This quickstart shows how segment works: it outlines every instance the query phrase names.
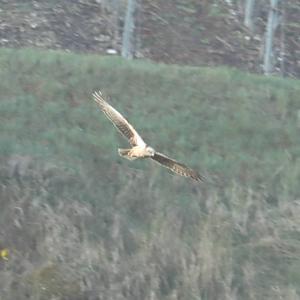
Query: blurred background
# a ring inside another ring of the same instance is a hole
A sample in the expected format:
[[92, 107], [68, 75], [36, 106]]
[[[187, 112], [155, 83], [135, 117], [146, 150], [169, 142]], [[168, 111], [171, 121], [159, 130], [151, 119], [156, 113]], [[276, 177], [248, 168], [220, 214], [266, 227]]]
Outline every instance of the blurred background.
[[[0, 0], [0, 296], [1, 300], [45, 299], [74, 300], [138, 300], [292, 299], [300, 299], [300, 199], [300, 0], [151, 0], [39, 0]], [[198, 170], [208, 178], [208, 182], [199, 184], [171, 173], [148, 160], [131, 162], [118, 157], [117, 147], [127, 148], [127, 141], [122, 138], [93, 101], [92, 92], [100, 90], [112, 105], [127, 117], [150, 146]]]

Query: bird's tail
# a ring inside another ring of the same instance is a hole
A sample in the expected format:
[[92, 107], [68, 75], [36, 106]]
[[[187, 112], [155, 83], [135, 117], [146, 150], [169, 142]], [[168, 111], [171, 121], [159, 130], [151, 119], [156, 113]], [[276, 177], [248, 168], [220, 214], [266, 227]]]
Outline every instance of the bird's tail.
[[130, 153], [131, 149], [120, 149], [119, 147], [118, 152], [120, 156], [125, 158], [129, 160], [133, 160], [137, 158], [131, 156]]

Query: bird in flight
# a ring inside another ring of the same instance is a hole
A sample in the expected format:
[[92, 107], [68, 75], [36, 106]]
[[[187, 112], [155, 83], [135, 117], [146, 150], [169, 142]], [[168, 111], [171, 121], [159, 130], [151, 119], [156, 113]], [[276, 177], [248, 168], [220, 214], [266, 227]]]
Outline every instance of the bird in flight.
[[185, 165], [163, 154], [156, 151], [151, 147], [147, 145], [131, 124], [115, 109], [103, 99], [101, 92], [94, 92], [93, 97], [95, 101], [100, 107], [101, 109], [108, 118], [119, 131], [124, 136], [128, 139], [130, 144], [132, 147], [128, 149], [118, 149], [119, 156], [132, 160], [142, 158], [150, 158], [161, 165], [169, 169], [177, 174], [182, 176], [189, 177], [197, 181], [204, 181], [204, 177], [194, 170], [189, 168]]

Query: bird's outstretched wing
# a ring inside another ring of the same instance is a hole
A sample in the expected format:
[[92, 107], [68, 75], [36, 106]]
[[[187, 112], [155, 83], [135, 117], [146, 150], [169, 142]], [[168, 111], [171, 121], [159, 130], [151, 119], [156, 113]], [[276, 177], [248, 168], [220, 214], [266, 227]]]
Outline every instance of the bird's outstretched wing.
[[101, 92], [94, 92], [93, 95], [94, 99], [101, 109], [114, 125], [124, 136], [128, 139], [131, 146], [139, 146], [144, 147], [146, 144], [131, 124], [115, 109], [104, 100], [101, 94]]
[[163, 154], [156, 152], [152, 159], [157, 162], [163, 166], [168, 168], [174, 172], [182, 176], [189, 177], [197, 181], [203, 181], [205, 180], [204, 176], [201, 175], [196, 171], [187, 167], [187, 166], [172, 159]]

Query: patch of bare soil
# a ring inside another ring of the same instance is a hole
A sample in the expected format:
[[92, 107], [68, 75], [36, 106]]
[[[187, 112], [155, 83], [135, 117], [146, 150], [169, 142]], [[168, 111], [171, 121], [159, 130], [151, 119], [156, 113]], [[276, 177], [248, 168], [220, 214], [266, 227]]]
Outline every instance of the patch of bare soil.
[[[206, 0], [199, 1], [193, 0], [186, 1], [180, 0], [141, 0], [139, 8], [136, 14], [136, 42], [137, 50], [136, 57], [144, 57], [161, 62], [174, 64], [203, 65], [226, 65], [254, 72], [260, 73], [262, 69], [264, 46], [264, 36], [268, 13], [268, 1], [261, 1], [256, 13], [255, 34], [243, 26], [243, 7], [223, 2], [216, 4]], [[11, 47], [35, 47], [68, 50], [78, 52], [94, 52], [102, 54], [109, 53], [111, 48], [120, 53], [123, 22], [125, 13], [126, 1], [120, 0], [118, 6], [113, 6], [112, 2], [101, 0], [81, 0], [77, 1], [67, 0], [60, 1], [8, 0], [0, 0], [0, 46]], [[283, 26], [279, 26], [275, 36], [274, 47], [274, 56], [275, 72], [283, 75], [300, 77], [300, 39], [299, 30], [300, 0], [287, 0], [286, 5], [282, 13]]]

